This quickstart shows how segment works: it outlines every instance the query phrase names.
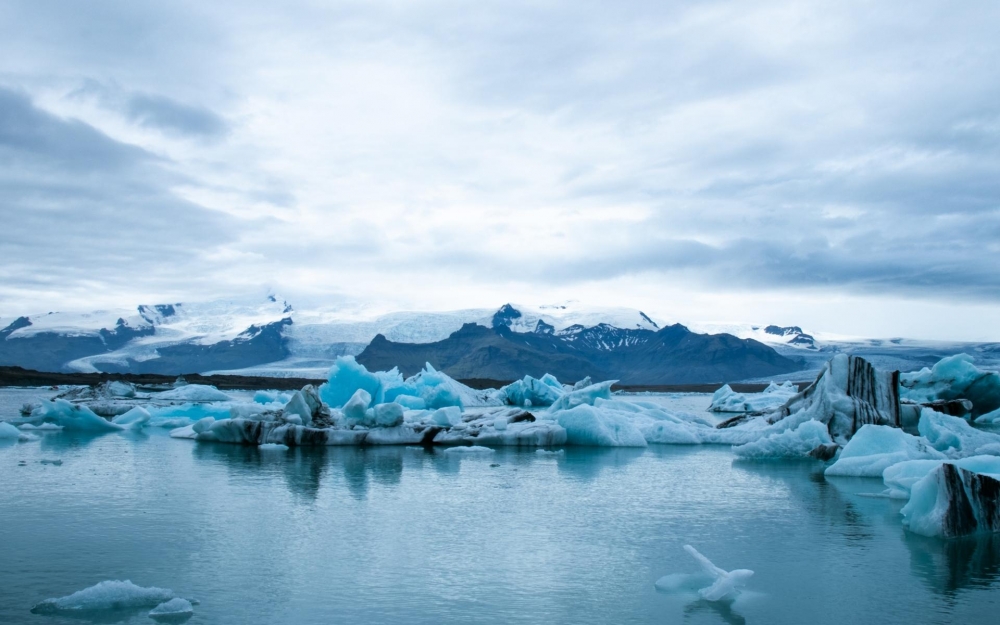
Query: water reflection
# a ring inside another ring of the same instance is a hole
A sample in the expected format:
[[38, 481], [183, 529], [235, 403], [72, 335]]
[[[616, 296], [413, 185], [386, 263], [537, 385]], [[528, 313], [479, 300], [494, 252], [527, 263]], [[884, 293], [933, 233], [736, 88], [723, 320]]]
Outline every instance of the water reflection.
[[686, 605], [684, 609], [685, 621], [700, 613], [713, 613], [719, 617], [725, 623], [729, 625], [746, 625], [746, 618], [734, 610], [732, 602], [722, 601], [708, 601], [704, 599], [700, 599]]
[[947, 540], [920, 536], [904, 530], [903, 541], [910, 553], [911, 571], [933, 591], [952, 598], [958, 591], [966, 588], [989, 587], [1000, 578], [1000, 534], [987, 534]]
[[[567, 447], [562, 455], [556, 456], [558, 469], [561, 474], [586, 482], [596, 480], [604, 470], [616, 470], [622, 468], [638, 459], [646, 453], [646, 448], [610, 448], [594, 447], [590, 448], [576, 447]], [[550, 457], [540, 455], [532, 451], [528, 452], [529, 462], [540, 460], [546, 460]]]
[[194, 456], [200, 460], [224, 464], [230, 472], [238, 475], [267, 473], [280, 474], [291, 493], [310, 502], [314, 501], [318, 495], [327, 464], [325, 447], [294, 448], [287, 451], [262, 450], [254, 446], [222, 444], [195, 444], [193, 450]]

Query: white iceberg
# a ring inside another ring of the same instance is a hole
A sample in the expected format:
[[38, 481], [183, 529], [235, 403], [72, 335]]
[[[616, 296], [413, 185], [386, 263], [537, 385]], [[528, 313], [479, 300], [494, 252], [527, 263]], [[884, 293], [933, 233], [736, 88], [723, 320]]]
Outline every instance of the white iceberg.
[[152, 418], [150, 413], [145, 409], [139, 406], [136, 406], [125, 413], [117, 416], [112, 419], [112, 423], [130, 429], [138, 429], [144, 427]]
[[826, 425], [818, 421], [809, 420], [803, 423], [796, 428], [775, 433], [733, 448], [734, 453], [740, 458], [749, 459], [786, 458], [808, 457], [812, 451], [821, 446], [832, 444], [832, 440], [830, 436]]
[[444, 453], [451, 454], [470, 454], [493, 453], [496, 451], [488, 447], [472, 445], [474, 446], [467, 446], [449, 447], [444, 449]]
[[63, 612], [81, 612], [136, 609], [155, 606], [176, 597], [172, 590], [155, 587], [140, 587], [127, 580], [107, 580], [64, 597], [44, 600], [32, 608], [31, 612], [37, 614], [53, 614]]
[[189, 384], [166, 391], [153, 394], [151, 398], [157, 400], [162, 400], [192, 402], [210, 402], [231, 401], [233, 398], [210, 385]]
[[[945, 460], [912, 460], [898, 463], [888, 467], [883, 472], [883, 480], [888, 489], [886, 495], [891, 498], [902, 499], [909, 499], [913, 485], [946, 462]], [[946, 461], [963, 469], [1000, 478], [1000, 457], [986, 455], [968, 457], [960, 459]]]
[[659, 590], [670, 591], [684, 589], [690, 582], [703, 583], [707, 581], [711, 584], [698, 590], [698, 594], [707, 601], [721, 601], [735, 598], [753, 575], [754, 571], [747, 569], [738, 569], [731, 571], [726, 571], [716, 566], [707, 558], [690, 545], [684, 545], [684, 549], [698, 562], [702, 569], [702, 575], [681, 575], [675, 574], [662, 577], [654, 584]]
[[945, 455], [933, 447], [926, 439], [908, 434], [901, 429], [878, 425], [864, 425], [854, 436], [842, 450], [836, 462], [826, 469], [825, 475], [832, 476], [881, 477], [886, 468], [903, 461], [925, 459], [946, 459]]
[[713, 395], [708, 411], [731, 413], [764, 412], [779, 408], [792, 397], [798, 393], [797, 387], [788, 380], [780, 385], [771, 382], [767, 388], [761, 393], [745, 394], [736, 392], [727, 384], [718, 389]]
[[150, 618], [163, 620], [172, 619], [179, 617], [188, 616], [193, 614], [193, 607], [191, 602], [182, 598], [176, 597], [165, 602], [156, 605], [148, 614]]

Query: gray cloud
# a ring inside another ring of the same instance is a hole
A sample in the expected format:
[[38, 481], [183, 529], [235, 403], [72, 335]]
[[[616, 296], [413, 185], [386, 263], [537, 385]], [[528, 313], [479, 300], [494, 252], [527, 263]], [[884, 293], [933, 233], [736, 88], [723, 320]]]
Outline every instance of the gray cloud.
[[[56, 8], [42, 2], [11, 2], [1, 9], [0, 26], [0, 81], [24, 89], [0, 94], [0, 154], [8, 159], [0, 177], [8, 206], [46, 207], [19, 221], [23, 250], [48, 245], [38, 232], [76, 230], [99, 236], [82, 221], [112, 219], [121, 238], [144, 239], [147, 223], [156, 223], [159, 250], [225, 249], [249, 273], [276, 286], [299, 275], [300, 286], [349, 292], [357, 288], [401, 301], [425, 286], [413, 277], [432, 271], [468, 284], [530, 283], [536, 290], [641, 276], [653, 285], [682, 281], [706, 293], [738, 289], [784, 291], [792, 307], [799, 289], [952, 302], [1000, 303], [1000, 70], [996, 66], [1000, 4], [981, 0], [942, 9], [933, 1], [877, 5], [853, 0], [805, 5], [777, 0], [661, 3], [505, 2], [438, 2], [286, 3], [243, 2], [238, 9], [192, 2], [92, 3]], [[20, 256], [22, 281], [105, 269], [101, 262], [81, 259], [72, 267]], [[66, 106], [90, 125], [38, 109], [69, 92]], [[149, 269], [163, 285], [181, 282], [167, 265]], [[143, 145], [129, 145], [136, 126], [157, 131]], [[149, 222], [152, 206], [177, 215], [163, 223]], [[233, 215], [207, 211], [177, 188]], [[99, 104], [101, 115], [73, 108], [87, 102]], [[122, 258], [153, 256], [137, 246]], [[204, 278], [224, 275], [222, 262]], [[87, 246], [83, 236], [61, 247]]]

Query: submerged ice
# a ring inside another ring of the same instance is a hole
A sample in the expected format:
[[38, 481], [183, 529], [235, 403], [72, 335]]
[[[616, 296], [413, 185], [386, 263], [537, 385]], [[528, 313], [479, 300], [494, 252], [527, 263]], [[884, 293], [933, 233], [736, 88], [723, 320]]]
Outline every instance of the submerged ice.
[[47, 599], [35, 605], [30, 612], [37, 614], [76, 613], [111, 610], [126, 610], [153, 607], [176, 598], [172, 590], [155, 587], [141, 587], [128, 580], [107, 580], [60, 598]]

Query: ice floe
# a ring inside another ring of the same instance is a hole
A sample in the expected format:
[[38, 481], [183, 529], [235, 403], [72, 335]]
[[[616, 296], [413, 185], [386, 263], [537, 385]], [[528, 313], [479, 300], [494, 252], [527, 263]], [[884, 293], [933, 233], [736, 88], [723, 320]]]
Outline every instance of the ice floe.
[[35, 605], [30, 612], [37, 614], [78, 613], [112, 610], [126, 610], [153, 607], [176, 598], [175, 594], [172, 590], [155, 587], [141, 587], [128, 580], [107, 580], [64, 597], [47, 599]]
[[701, 574], [673, 574], [662, 577], [655, 582], [656, 589], [666, 592], [672, 592], [697, 588], [698, 595], [706, 601], [713, 601], [733, 600], [741, 591], [755, 571], [747, 569], [737, 569], [730, 571], [726, 571], [720, 568], [690, 545], [684, 545], [684, 550], [696, 560], [701, 568]]
[[177, 620], [181, 617], [190, 616], [194, 612], [192, 603], [185, 599], [177, 597], [156, 605], [148, 614], [149, 617], [155, 620], [163, 620], [172, 621]]

